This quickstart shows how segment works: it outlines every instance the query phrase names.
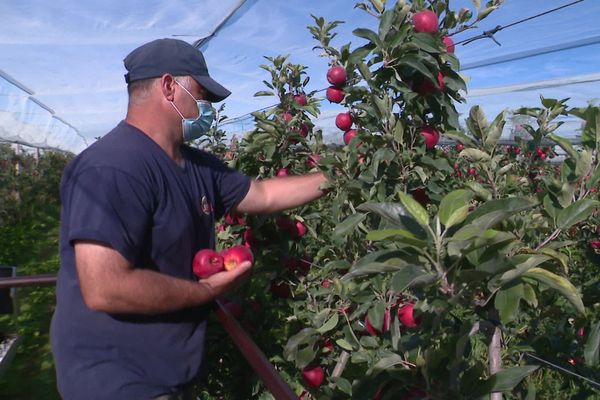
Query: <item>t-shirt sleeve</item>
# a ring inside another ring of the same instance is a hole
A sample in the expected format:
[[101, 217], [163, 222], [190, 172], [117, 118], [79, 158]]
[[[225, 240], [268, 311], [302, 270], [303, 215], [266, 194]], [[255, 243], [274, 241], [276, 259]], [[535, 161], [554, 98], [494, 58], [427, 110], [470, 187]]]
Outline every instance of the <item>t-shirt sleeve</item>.
[[67, 207], [62, 208], [68, 214], [63, 216], [63, 221], [68, 222], [68, 240], [71, 244], [77, 240], [91, 240], [105, 243], [117, 251], [134, 265], [139, 260], [144, 241], [147, 237], [152, 217], [151, 206], [153, 198], [149, 190], [137, 179], [125, 173], [110, 167], [100, 167], [87, 169], [71, 179], [67, 184], [64, 191], [63, 201], [67, 202]]
[[250, 188], [251, 182], [251, 178], [244, 174], [236, 170], [229, 167], [217, 158], [211, 155], [207, 155], [215, 187], [215, 194], [217, 197], [215, 208], [215, 217], [218, 219], [228, 212], [246, 196]]

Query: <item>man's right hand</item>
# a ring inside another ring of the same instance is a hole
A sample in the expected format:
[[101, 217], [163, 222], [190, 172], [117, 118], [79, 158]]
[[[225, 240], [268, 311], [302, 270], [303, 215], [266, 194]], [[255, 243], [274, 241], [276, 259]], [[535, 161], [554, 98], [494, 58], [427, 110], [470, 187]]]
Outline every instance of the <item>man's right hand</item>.
[[214, 274], [207, 278], [199, 280], [199, 283], [207, 287], [212, 297], [216, 299], [227, 293], [236, 289], [246, 282], [250, 275], [253, 264], [249, 262], [243, 262], [236, 268], [232, 270], [219, 272]]

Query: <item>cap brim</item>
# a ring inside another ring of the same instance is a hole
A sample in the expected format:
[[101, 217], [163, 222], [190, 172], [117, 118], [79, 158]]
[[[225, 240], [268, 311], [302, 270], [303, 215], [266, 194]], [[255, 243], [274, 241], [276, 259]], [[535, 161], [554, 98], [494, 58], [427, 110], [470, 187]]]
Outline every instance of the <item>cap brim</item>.
[[194, 75], [193, 77], [208, 93], [206, 100], [213, 102], [219, 102], [223, 100], [232, 93], [224, 87], [208, 76], [204, 76]]

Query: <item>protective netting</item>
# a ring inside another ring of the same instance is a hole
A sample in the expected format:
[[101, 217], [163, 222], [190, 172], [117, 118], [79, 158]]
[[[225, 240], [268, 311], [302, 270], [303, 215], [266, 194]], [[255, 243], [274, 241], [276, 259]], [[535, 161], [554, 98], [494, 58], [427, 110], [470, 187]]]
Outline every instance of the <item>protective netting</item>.
[[85, 138], [72, 126], [55, 115], [53, 111], [30, 95], [28, 91], [13, 80], [4, 76], [0, 76], [0, 141], [22, 144], [27, 146], [45, 149], [52, 149], [77, 153], [86, 148], [88, 144]]
[[[0, 79], [0, 141], [16, 142], [42, 148], [54, 148], [78, 153], [98, 137], [104, 135], [124, 117], [126, 102], [122, 59], [133, 48], [147, 41], [162, 37], [178, 36], [192, 43], [208, 37], [203, 47], [211, 74], [234, 92], [227, 101], [227, 115], [233, 118], [222, 128], [239, 137], [254, 128], [250, 112], [271, 105], [275, 98], [254, 98], [253, 93], [264, 89], [262, 81], [269, 78], [258, 66], [265, 63], [264, 57], [290, 53], [290, 62], [307, 65], [311, 80], [309, 90], [326, 88], [325, 72], [328, 62], [313, 49], [316, 43], [306, 29], [306, 25], [315, 25], [311, 15], [322, 16], [328, 21], [342, 20], [334, 45], [340, 46], [351, 41], [354, 49], [362, 44], [361, 39], [352, 35], [353, 29], [360, 27], [376, 29], [376, 20], [352, 6], [358, 1], [334, 0], [327, 2], [272, 2], [253, 0], [204, 0], [201, 7], [192, 7], [184, 2], [119, 2], [112, 0], [82, 5], [70, 0], [59, 0], [51, 5], [40, 0], [25, 0], [0, 4], [3, 23], [0, 29], [0, 69], [19, 79]], [[494, 36], [503, 46], [497, 46], [490, 38], [455, 47], [470, 89], [467, 105], [457, 105], [463, 116], [473, 104], [480, 104], [490, 118], [503, 109], [539, 105], [539, 95], [561, 99], [570, 97], [569, 106], [582, 106], [600, 94], [598, 79], [588, 77], [599, 73], [600, 57], [600, 25], [596, 22], [600, 7], [600, 1], [586, 0], [578, 4], [500, 31]], [[476, 28], [454, 36], [457, 43], [500, 25], [505, 26], [566, 3], [570, 0], [507, 2]], [[320, 118], [313, 123], [324, 132], [325, 140], [341, 141], [333, 120], [341, 108], [324, 101]], [[561, 135], [577, 136], [577, 121], [561, 126]], [[452, 8], [474, 7], [472, 0], [454, 0]], [[542, 84], [526, 87], [514, 87], [537, 82]], [[583, 75], [589, 78], [577, 82]]]

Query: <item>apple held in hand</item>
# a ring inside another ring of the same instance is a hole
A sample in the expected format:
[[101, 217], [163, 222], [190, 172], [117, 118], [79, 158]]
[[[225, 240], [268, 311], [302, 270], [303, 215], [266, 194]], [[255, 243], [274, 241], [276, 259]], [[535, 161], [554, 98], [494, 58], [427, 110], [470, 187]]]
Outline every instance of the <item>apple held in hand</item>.
[[223, 259], [223, 265], [225, 270], [230, 271], [236, 268], [244, 262], [249, 261], [247, 262], [253, 263], [254, 259], [252, 251], [248, 247], [241, 245], [237, 245], [225, 250], [220, 253]]
[[302, 376], [305, 382], [310, 386], [314, 388], [320, 387], [322, 385], [324, 378], [324, 372], [322, 367], [318, 366], [306, 366], [302, 372]]
[[216, 273], [224, 270], [224, 260], [222, 256], [214, 250], [210, 249], [202, 249], [197, 252], [194, 256], [192, 265], [194, 274], [199, 278], [202, 279], [206, 278]]

